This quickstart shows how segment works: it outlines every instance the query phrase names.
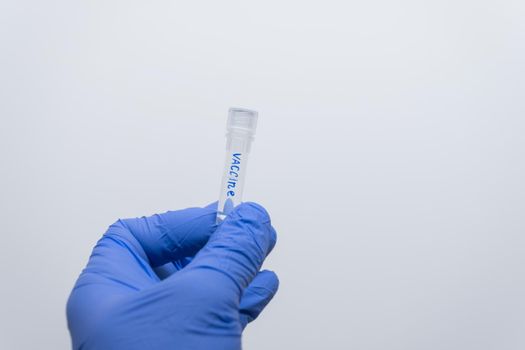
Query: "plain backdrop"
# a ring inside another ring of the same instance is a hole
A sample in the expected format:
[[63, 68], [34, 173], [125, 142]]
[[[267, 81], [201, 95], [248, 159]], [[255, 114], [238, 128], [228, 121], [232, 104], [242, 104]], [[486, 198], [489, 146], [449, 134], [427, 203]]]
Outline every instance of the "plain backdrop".
[[114, 220], [204, 204], [217, 200], [224, 155], [226, 114], [230, 106], [253, 108], [261, 115], [247, 175], [245, 199], [261, 203], [269, 210], [278, 233], [278, 244], [265, 266], [279, 273], [282, 288], [270, 306], [244, 334], [245, 349], [474, 350], [524, 350], [525, 344], [525, 1], [515, 0], [230, 1], [0, 0], [0, 349], [67, 349], [70, 345], [65, 316], [65, 300], [97, 240]]

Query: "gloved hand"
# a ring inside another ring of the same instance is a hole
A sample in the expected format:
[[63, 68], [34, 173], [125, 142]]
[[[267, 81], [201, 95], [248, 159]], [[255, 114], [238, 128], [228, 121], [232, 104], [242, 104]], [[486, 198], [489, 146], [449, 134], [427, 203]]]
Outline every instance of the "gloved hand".
[[119, 220], [111, 226], [95, 247], [68, 300], [67, 309], [68, 324], [74, 349], [92, 350], [175, 349], [241, 349], [241, 332], [247, 323], [256, 318], [278, 290], [278, 278], [273, 272], [260, 270], [263, 261], [275, 244], [276, 235], [266, 211], [259, 205], [252, 203], [240, 204], [219, 226], [215, 224], [216, 212], [215, 205], [204, 208], [192, 208], [141, 218]]

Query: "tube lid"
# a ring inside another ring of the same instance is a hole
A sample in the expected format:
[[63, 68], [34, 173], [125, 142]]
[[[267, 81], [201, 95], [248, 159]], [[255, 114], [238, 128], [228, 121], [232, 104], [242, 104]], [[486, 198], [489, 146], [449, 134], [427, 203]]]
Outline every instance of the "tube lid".
[[257, 112], [252, 110], [240, 108], [230, 108], [229, 113], [227, 125], [227, 131], [237, 130], [247, 132], [253, 135], [255, 134], [257, 124], [258, 114]]

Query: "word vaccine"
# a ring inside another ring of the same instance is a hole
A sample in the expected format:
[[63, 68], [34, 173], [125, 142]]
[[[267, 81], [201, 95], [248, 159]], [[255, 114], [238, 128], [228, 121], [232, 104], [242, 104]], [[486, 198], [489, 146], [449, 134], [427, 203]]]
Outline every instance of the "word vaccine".
[[237, 183], [239, 179], [241, 168], [241, 153], [233, 153], [229, 169], [227, 184], [227, 191], [226, 195], [229, 197], [235, 197], [235, 190]]

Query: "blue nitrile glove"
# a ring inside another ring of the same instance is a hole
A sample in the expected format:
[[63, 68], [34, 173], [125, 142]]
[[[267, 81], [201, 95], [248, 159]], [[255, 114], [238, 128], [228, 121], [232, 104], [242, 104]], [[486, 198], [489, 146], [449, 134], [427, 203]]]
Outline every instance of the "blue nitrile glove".
[[277, 291], [278, 279], [273, 272], [260, 270], [263, 261], [275, 244], [276, 235], [266, 211], [259, 204], [245, 203], [238, 206], [218, 227], [215, 223], [216, 217], [215, 205], [204, 208], [193, 208], [140, 218], [119, 220], [111, 226], [95, 247], [87, 266], [81, 274], [70, 296], [67, 307], [68, 324], [74, 349], [92, 350], [177, 349], [241, 349], [241, 332], [247, 323], [255, 319]]

